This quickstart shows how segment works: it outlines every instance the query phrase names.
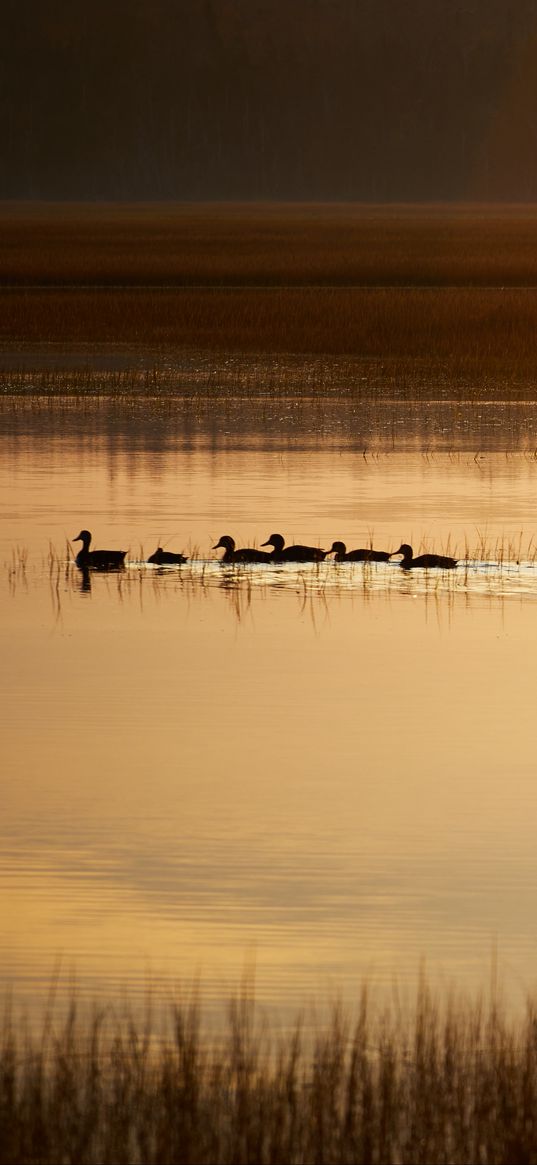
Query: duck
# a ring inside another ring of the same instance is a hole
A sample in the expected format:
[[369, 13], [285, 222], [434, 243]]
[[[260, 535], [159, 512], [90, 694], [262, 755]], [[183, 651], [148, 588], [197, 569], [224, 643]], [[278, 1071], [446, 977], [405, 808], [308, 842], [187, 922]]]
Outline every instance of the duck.
[[270, 560], [274, 562], [292, 561], [297, 562], [308, 562], [323, 561], [328, 552], [318, 548], [298, 544], [285, 547], [285, 538], [280, 534], [271, 534], [268, 540], [261, 545], [266, 546], [273, 546], [273, 552], [269, 556]]
[[123, 566], [127, 551], [107, 550], [90, 551], [89, 548], [92, 538], [92, 534], [89, 530], [83, 529], [76, 538], [72, 539], [73, 542], [82, 541], [82, 548], [77, 555], [75, 561], [77, 566], [82, 569], [91, 569], [104, 570], [117, 569]]
[[327, 554], [334, 553], [336, 562], [348, 561], [363, 562], [369, 561], [378, 562], [388, 562], [390, 558], [390, 553], [366, 548], [353, 550], [347, 552], [345, 543], [336, 540]]
[[400, 548], [392, 554], [402, 554], [403, 558], [400, 564], [403, 569], [410, 569], [415, 567], [430, 568], [452, 569], [457, 566], [457, 560], [450, 556], [446, 556], [432, 553], [419, 555], [415, 559], [413, 556], [413, 548], [408, 544], [401, 544]]
[[159, 547], [148, 559], [147, 562], [151, 564], [162, 565], [179, 565], [187, 562], [188, 558], [179, 553], [168, 552]]
[[268, 563], [272, 561], [272, 555], [250, 548], [235, 549], [235, 541], [230, 535], [223, 535], [212, 549], [224, 548], [225, 552], [220, 561], [223, 563]]

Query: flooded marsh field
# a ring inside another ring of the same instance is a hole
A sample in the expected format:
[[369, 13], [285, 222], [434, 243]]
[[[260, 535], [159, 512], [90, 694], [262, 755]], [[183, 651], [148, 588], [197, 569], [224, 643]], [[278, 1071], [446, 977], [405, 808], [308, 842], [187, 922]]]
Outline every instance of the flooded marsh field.
[[[4, 885], [2, 981], [31, 1012], [44, 1008], [56, 962], [74, 970], [80, 998], [143, 1000], [149, 975], [154, 984], [199, 978], [204, 1005], [215, 1019], [236, 987], [245, 961], [255, 952], [258, 1003], [286, 1025], [303, 1006], [337, 995], [351, 1002], [365, 977], [380, 994], [412, 989], [423, 957], [435, 982], [472, 990], [482, 986], [495, 948], [511, 1005], [520, 1007], [534, 986], [537, 942], [534, 924], [535, 834], [533, 625], [537, 614], [535, 409], [528, 403], [437, 401], [416, 425], [418, 403], [258, 397], [133, 394], [129, 404], [110, 393], [32, 394], [26, 372], [26, 392], [2, 399], [0, 560], [4, 801], [2, 851]], [[260, 546], [276, 528], [291, 541], [329, 548], [334, 540], [393, 551], [403, 542], [460, 559], [455, 570], [402, 570], [397, 557], [386, 563], [222, 565], [214, 545], [229, 532], [240, 546]], [[92, 530], [95, 545], [126, 550], [126, 567], [112, 572], [77, 570], [73, 540], [82, 527]], [[159, 545], [188, 556], [185, 566], [158, 568], [145, 561]]]

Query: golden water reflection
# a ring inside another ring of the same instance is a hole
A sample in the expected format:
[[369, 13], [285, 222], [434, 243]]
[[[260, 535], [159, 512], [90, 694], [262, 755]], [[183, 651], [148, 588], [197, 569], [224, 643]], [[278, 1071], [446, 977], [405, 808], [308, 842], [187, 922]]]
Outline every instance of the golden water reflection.
[[53, 618], [47, 587], [31, 582], [4, 603], [1, 711], [5, 791], [3, 821], [3, 979], [34, 996], [44, 992], [58, 953], [76, 965], [80, 986], [90, 993], [142, 988], [147, 973], [187, 977], [201, 970], [206, 998], [216, 1002], [237, 979], [248, 950], [257, 949], [257, 992], [263, 1001], [292, 1009], [328, 988], [350, 994], [363, 973], [382, 983], [413, 979], [422, 954], [435, 972], [473, 984], [482, 977], [494, 941], [517, 987], [533, 983], [537, 938], [534, 926], [537, 807], [534, 755], [534, 697], [537, 663], [527, 644], [536, 609], [529, 599], [450, 593], [342, 590], [302, 603], [292, 587], [252, 591], [239, 619], [222, 587], [163, 590], [145, 578], [141, 597], [128, 589], [119, 602], [116, 580], [95, 575], [90, 599], [69, 587], [59, 620]]
[[[102, 434], [85, 445], [62, 439], [6, 441], [0, 466], [0, 726], [2, 742], [2, 979], [30, 1001], [43, 999], [57, 956], [76, 968], [81, 989], [93, 994], [142, 989], [148, 972], [186, 978], [200, 970], [206, 997], [216, 1005], [237, 982], [246, 955], [256, 950], [258, 998], [285, 1011], [329, 990], [351, 995], [363, 974], [384, 985], [413, 980], [422, 955], [436, 974], [465, 985], [483, 981], [494, 943], [515, 996], [534, 984], [537, 950], [535, 918], [537, 795], [534, 734], [537, 655], [533, 649], [537, 588], [533, 533], [536, 462], [527, 456], [390, 454], [368, 461], [349, 448], [306, 450], [178, 448], [132, 461]], [[238, 570], [219, 567], [209, 548], [227, 530], [243, 544], [263, 541], [275, 527], [291, 538], [327, 545], [329, 537], [394, 549], [402, 541], [472, 555], [468, 565], [449, 573], [404, 572], [396, 565]], [[131, 548], [126, 571], [83, 578], [68, 559], [65, 543], [83, 524], [93, 529], [99, 545]], [[141, 566], [140, 547], [150, 553], [161, 539], [195, 560], [170, 571]]]

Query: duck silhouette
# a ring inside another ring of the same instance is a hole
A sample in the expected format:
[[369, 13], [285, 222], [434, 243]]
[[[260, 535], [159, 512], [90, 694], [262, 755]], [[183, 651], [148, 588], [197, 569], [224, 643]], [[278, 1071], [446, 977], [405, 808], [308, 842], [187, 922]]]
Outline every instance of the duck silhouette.
[[177, 565], [186, 563], [189, 559], [180, 553], [175, 553], [163, 550], [160, 546], [148, 559], [147, 562], [152, 564], [161, 565]]
[[347, 551], [344, 543], [340, 541], [336, 541], [332, 545], [331, 549], [326, 553], [330, 554], [334, 553], [336, 562], [365, 562], [369, 561], [378, 562], [388, 562], [390, 558], [390, 553], [366, 548]]
[[409, 569], [417, 567], [429, 568], [453, 569], [457, 564], [457, 560], [450, 556], [445, 556], [432, 553], [428, 553], [413, 557], [413, 548], [408, 544], [401, 544], [400, 548], [392, 554], [402, 554], [403, 558], [400, 564], [403, 569]]
[[89, 551], [92, 538], [91, 531], [83, 529], [77, 537], [72, 540], [73, 542], [82, 541], [82, 548], [78, 553], [75, 560], [77, 566], [82, 569], [112, 570], [117, 569], [123, 566], [126, 554], [126, 551], [109, 550], [99, 550]]
[[318, 548], [299, 544], [292, 545], [286, 547], [284, 537], [280, 534], [271, 534], [268, 540], [261, 545], [266, 546], [273, 546], [273, 551], [270, 557], [271, 561], [276, 562], [292, 561], [299, 562], [308, 562], [323, 561], [328, 552]]
[[272, 557], [267, 553], [250, 548], [235, 548], [235, 541], [229, 534], [221, 537], [216, 545], [212, 549], [224, 548], [225, 552], [220, 561], [223, 563], [268, 563], [272, 561]]

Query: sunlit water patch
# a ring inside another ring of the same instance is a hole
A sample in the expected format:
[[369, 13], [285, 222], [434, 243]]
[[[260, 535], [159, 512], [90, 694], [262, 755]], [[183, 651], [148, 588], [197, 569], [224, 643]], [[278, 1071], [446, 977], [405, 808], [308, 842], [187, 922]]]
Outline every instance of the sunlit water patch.
[[287, 384], [285, 364], [281, 372], [281, 391], [271, 394], [269, 381], [261, 379], [252, 386], [231, 380], [227, 391], [219, 391], [210, 378], [202, 386], [191, 380], [188, 385], [170, 373], [170, 382], [147, 392], [147, 376], [138, 384], [128, 379], [124, 384], [103, 376], [102, 383], [92, 367], [83, 386], [78, 391], [68, 370], [59, 381], [56, 372], [50, 371], [51, 392], [36, 392], [40, 374], [22, 375], [21, 384], [8, 381], [6, 393], [0, 380], [0, 436], [34, 442], [59, 436], [62, 441], [75, 441], [85, 446], [106, 432], [124, 453], [154, 456], [200, 448], [252, 452], [258, 449], [282, 453], [292, 447], [294, 451], [344, 447], [368, 460], [387, 453], [420, 453], [426, 456], [469, 454], [478, 461], [485, 453], [522, 454], [531, 459], [537, 457], [537, 400], [502, 399], [498, 392], [488, 400], [476, 395], [469, 384], [467, 396], [452, 398], [448, 386], [431, 384], [424, 395], [413, 396], [407, 385], [400, 393], [396, 382], [373, 391], [367, 377], [359, 376], [347, 394], [322, 395], [316, 385], [309, 386], [308, 381]]

